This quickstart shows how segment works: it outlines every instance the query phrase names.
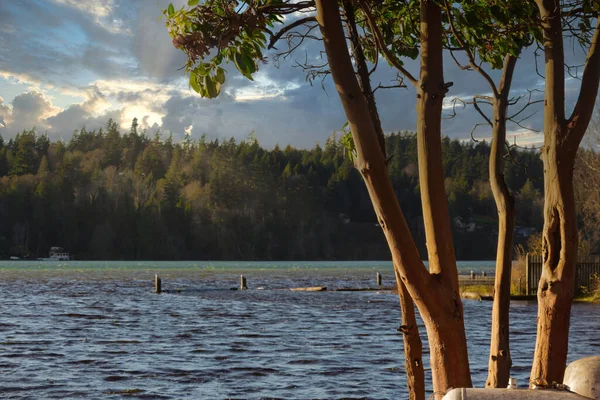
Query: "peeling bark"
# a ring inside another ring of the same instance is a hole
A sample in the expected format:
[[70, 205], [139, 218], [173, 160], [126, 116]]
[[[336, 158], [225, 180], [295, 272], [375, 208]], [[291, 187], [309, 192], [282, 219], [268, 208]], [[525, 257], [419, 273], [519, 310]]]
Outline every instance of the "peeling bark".
[[442, 31], [441, 8], [431, 0], [422, 0], [421, 5], [421, 52], [420, 77], [417, 87], [417, 134], [419, 178], [428, 254], [429, 268], [432, 273], [445, 273], [445, 278], [450, 280], [458, 293], [458, 278], [445, 189], [441, 144], [441, 117], [443, 100], [447, 91], [443, 76]]
[[543, 256], [544, 264], [538, 290], [538, 320], [535, 352], [531, 375], [531, 382], [542, 386], [562, 382], [567, 359], [571, 306], [574, 290], [575, 267], [577, 258], [577, 239], [576, 213], [572, 181], [573, 179], [574, 153], [556, 146], [549, 145], [544, 147], [543, 153], [545, 185], [545, 193], [543, 241]]
[[[410, 400], [425, 400], [425, 387], [424, 370], [422, 362], [422, 344], [417, 324], [413, 301], [401, 279], [396, 267], [395, 273], [401, 309], [404, 344], [405, 366], [407, 387]], [[350, 38], [353, 56], [356, 66], [358, 83], [367, 103], [370, 116], [382, 151], [385, 158], [385, 139], [375, 101], [375, 97], [371, 87], [370, 78], [365, 56], [359, 41], [354, 14], [354, 8], [351, 0], [342, 0], [346, 22], [346, 29]]]
[[572, 114], [569, 119], [565, 119], [564, 53], [561, 18], [561, 0], [536, 0], [539, 9], [544, 36], [545, 68], [546, 83], [544, 117], [544, 147], [542, 151], [545, 196], [542, 253], [544, 264], [538, 290], [538, 319], [536, 343], [530, 385], [544, 386], [562, 382], [567, 358], [571, 306], [574, 289], [574, 280], [578, 243], [573, 185], [573, 170], [576, 153], [591, 118], [600, 80], [600, 19], [598, 19], [584, 69], [580, 93]]
[[425, 400], [425, 389], [424, 370], [422, 360], [422, 344], [418, 329], [413, 302], [398, 272], [398, 269], [395, 269], [396, 278], [401, 309], [402, 319], [402, 325], [399, 329], [403, 335], [405, 362], [406, 378], [409, 395], [409, 400]]
[[506, 124], [508, 100], [514, 69], [517, 59], [516, 57], [508, 55], [505, 59], [502, 78], [499, 86], [498, 95], [493, 104], [494, 113], [493, 120], [493, 137], [489, 162], [490, 183], [497, 208], [499, 221], [493, 308], [492, 309], [492, 320], [490, 354], [486, 384], [486, 388], [505, 388], [508, 384], [512, 362], [510, 354], [509, 333], [509, 320], [512, 250], [514, 234], [515, 212], [515, 204], [514, 197], [506, 185], [504, 177], [504, 156], [506, 137]]
[[431, 0], [422, 0], [420, 8], [420, 39], [421, 47], [420, 76], [417, 86], [417, 136], [419, 180], [429, 263], [429, 270], [433, 275], [435, 284], [439, 286], [438, 293], [442, 293], [447, 307], [443, 312], [435, 307], [428, 313], [422, 313], [429, 338], [433, 381], [441, 388], [458, 387], [471, 387], [471, 382], [463, 317], [463, 308], [459, 293], [458, 276], [445, 189], [441, 144], [441, 117], [443, 100], [447, 91], [443, 73], [442, 19], [440, 6]]

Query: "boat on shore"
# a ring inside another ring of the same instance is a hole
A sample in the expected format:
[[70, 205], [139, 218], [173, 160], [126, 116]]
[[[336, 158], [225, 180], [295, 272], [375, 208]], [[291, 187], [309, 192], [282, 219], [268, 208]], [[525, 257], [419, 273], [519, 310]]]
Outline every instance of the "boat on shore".
[[64, 251], [64, 249], [60, 247], [51, 247], [49, 253], [49, 257], [45, 258], [38, 258], [38, 260], [43, 261], [67, 261], [71, 260], [71, 257], [69, 253]]

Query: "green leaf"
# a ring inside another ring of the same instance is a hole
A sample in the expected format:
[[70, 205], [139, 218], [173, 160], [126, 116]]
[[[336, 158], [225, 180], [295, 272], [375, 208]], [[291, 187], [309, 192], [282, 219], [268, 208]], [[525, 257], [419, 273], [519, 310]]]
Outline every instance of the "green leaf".
[[170, 18], [174, 13], [174, 7], [172, 3], [170, 3], [167, 9], [167, 11]]
[[200, 63], [195, 69], [196, 72], [200, 75], [206, 75], [210, 70], [210, 64], [206, 63]]
[[221, 89], [221, 84], [217, 82], [216, 82], [209, 76], [205, 76], [204, 79], [204, 84], [206, 97], [212, 98], [216, 98], [219, 94]]
[[241, 53], [234, 53], [234, 62], [237, 68], [244, 76], [250, 80], [253, 80], [252, 75], [256, 70], [256, 66], [254, 62], [250, 57], [245, 54]]
[[188, 6], [190, 6], [190, 7], [198, 5], [199, 1], [200, 0], [188, 0]]
[[222, 68], [218, 68], [215, 77], [215, 81], [220, 84], [223, 84], [225, 80], [225, 70]]
[[198, 93], [201, 93], [201, 88], [198, 82], [198, 76], [193, 70], [190, 74], [189, 84], [193, 89], [195, 91]]

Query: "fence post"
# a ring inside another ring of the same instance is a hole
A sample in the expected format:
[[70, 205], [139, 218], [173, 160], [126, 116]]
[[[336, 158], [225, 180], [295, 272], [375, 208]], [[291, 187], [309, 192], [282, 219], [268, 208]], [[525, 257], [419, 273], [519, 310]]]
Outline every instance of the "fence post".
[[526, 271], [525, 288], [525, 295], [529, 295], [530, 293], [530, 266], [529, 259], [530, 257], [529, 253], [526, 253], [525, 258], [525, 267]]

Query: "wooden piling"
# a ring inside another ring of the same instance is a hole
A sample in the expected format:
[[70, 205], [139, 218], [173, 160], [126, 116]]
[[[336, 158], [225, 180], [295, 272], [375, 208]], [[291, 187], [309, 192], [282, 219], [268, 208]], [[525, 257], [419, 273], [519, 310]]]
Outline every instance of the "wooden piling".
[[475, 277], [474, 271], [471, 270], [470, 275], [470, 279], [474, 279]]
[[161, 283], [161, 279], [157, 273], [155, 276], [155, 293], [159, 294], [162, 292]]
[[245, 290], [249, 289], [247, 287], [246, 279], [242, 274], [240, 277], [240, 290]]
[[377, 286], [381, 286], [382, 284], [382, 276], [378, 271], [376, 274], [376, 280]]

